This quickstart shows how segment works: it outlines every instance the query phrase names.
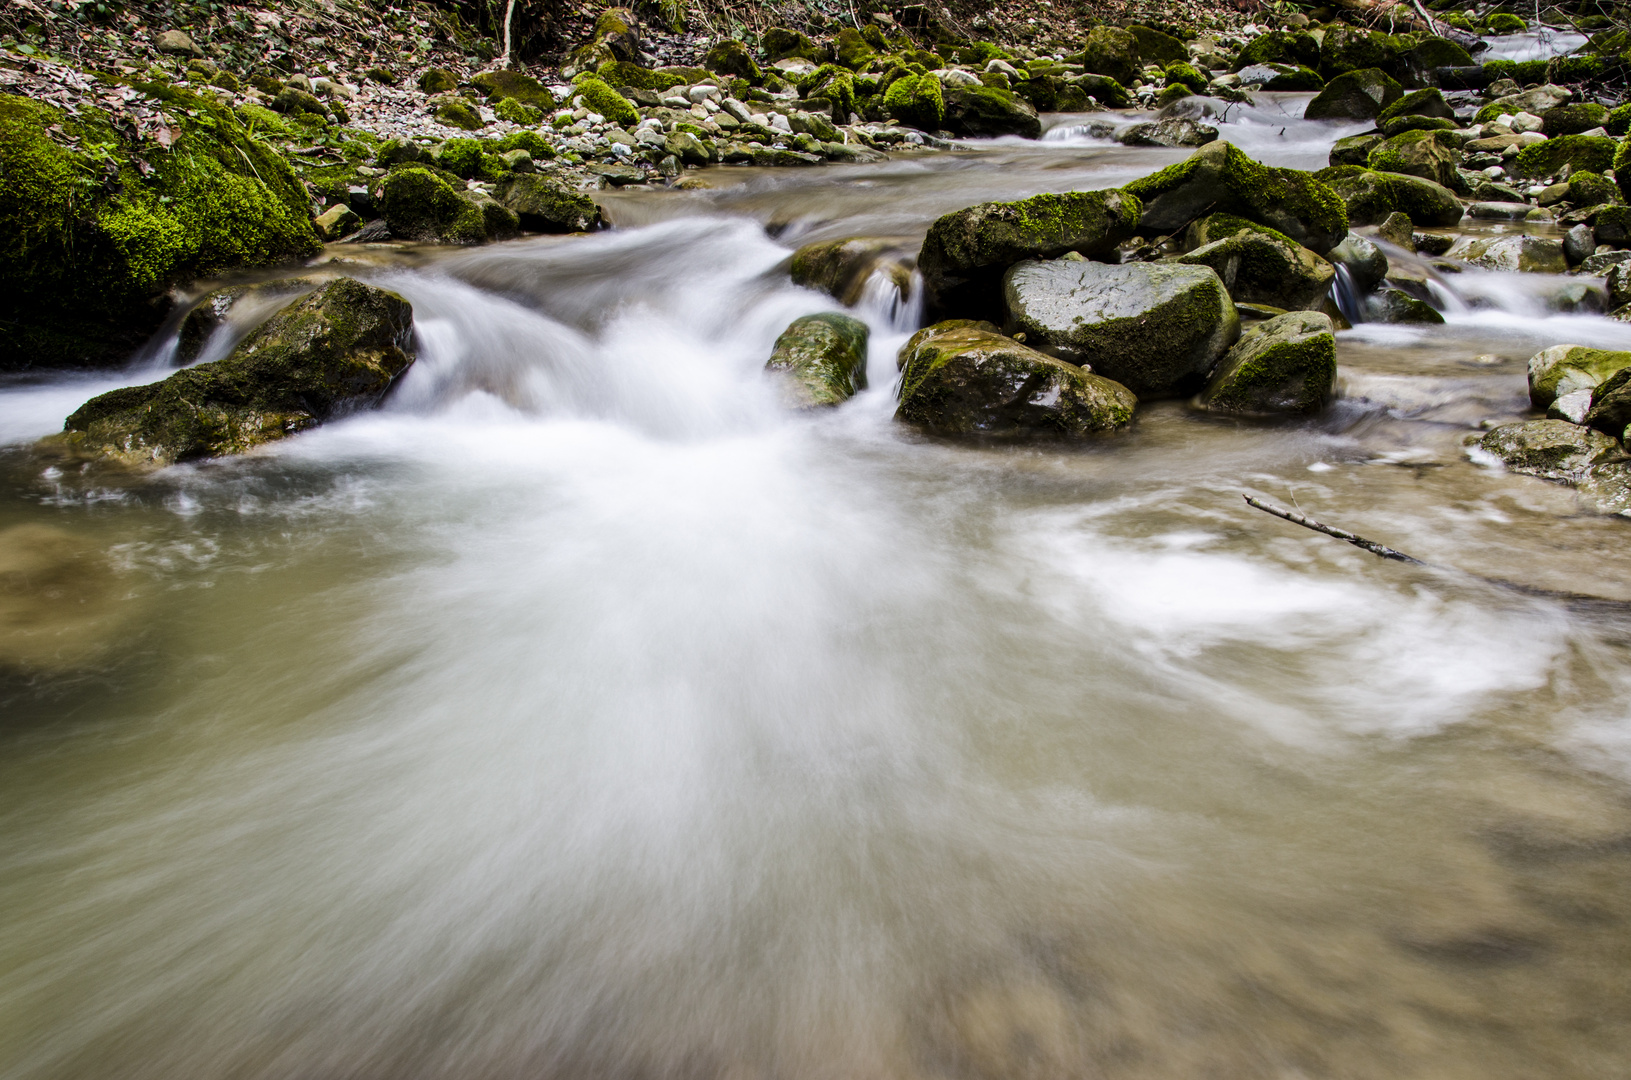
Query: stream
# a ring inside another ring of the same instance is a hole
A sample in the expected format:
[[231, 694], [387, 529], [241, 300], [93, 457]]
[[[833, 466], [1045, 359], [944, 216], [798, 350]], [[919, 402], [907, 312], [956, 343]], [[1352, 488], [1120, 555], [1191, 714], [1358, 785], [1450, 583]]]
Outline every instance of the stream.
[[[0, 572], [64, 550], [79, 560], [46, 610], [0, 595], [0, 610], [50, 631], [50, 649], [9, 638], [0, 685], [0, 1076], [10, 1080], [358, 1080], [1345, 1077], [1517, 1080], [1624, 1075], [1631, 1046], [1631, 523], [1584, 510], [1573, 490], [1474, 461], [1467, 439], [1525, 413], [1527, 357], [1558, 342], [1631, 349], [1631, 323], [1547, 310], [1548, 277], [1475, 271], [1435, 276], [1444, 326], [1359, 325], [1338, 335], [1340, 400], [1312, 423], [1247, 424], [1156, 401], [1126, 433], [1078, 444], [973, 445], [929, 439], [893, 422], [895, 354], [922, 314], [890, 287], [871, 288], [854, 313], [870, 324], [869, 391], [820, 417], [788, 414], [760, 369], [788, 322], [838, 304], [787, 282], [795, 246], [857, 234], [919, 240], [935, 216], [982, 200], [1118, 185], [1187, 155], [1091, 138], [1079, 117], [1053, 116], [1042, 140], [1000, 139], [871, 166], [700, 170], [707, 190], [605, 192], [612, 231], [454, 251], [331, 247], [350, 273], [401, 292], [415, 307], [419, 357], [383, 407], [239, 458], [124, 477], [55, 466], [30, 446], [94, 393], [160, 378], [174, 343], [161, 337], [123, 373], [19, 377], [0, 389]], [[1302, 94], [1234, 109], [1221, 134], [1266, 163], [1316, 169], [1349, 126], [1301, 121]], [[1406, 551], [1430, 565], [1392, 563], [1250, 509], [1247, 492]], [[1550, 225], [1467, 222], [1464, 229], [1548, 231]]]

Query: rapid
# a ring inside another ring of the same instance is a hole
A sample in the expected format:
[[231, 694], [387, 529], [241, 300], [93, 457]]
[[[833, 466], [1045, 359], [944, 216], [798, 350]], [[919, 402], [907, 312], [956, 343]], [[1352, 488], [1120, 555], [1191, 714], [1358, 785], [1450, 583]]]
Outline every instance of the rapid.
[[[175, 346], [165, 334], [115, 375], [17, 378], [0, 390], [0, 571], [49, 549], [83, 556], [47, 605], [0, 595], [11, 620], [51, 634], [52, 649], [0, 670], [0, 1075], [10, 1080], [357, 1080], [1341, 1077], [1564, 1078], [1623, 1074], [1631, 1050], [1631, 525], [1578, 508], [1574, 491], [1475, 461], [1467, 438], [1526, 411], [1526, 358], [1560, 341], [1631, 349], [1631, 325], [1547, 307], [1549, 278], [1476, 271], [1434, 276], [1444, 326], [1359, 325], [1338, 335], [1340, 400], [1314, 423], [1244, 424], [1152, 403], [1128, 432], [1082, 444], [972, 445], [928, 439], [892, 421], [896, 352], [922, 315], [881, 279], [853, 312], [870, 324], [869, 390], [818, 418], [785, 412], [761, 367], [790, 320], [838, 304], [788, 283], [785, 262], [798, 244], [860, 234], [918, 240], [936, 215], [987, 199], [1118, 185], [1186, 155], [1092, 138], [1078, 117], [1056, 117], [1042, 140], [1001, 139], [879, 165], [700, 171], [708, 190], [606, 193], [610, 232], [457, 251], [351, 249], [346, 269], [413, 302], [419, 357], [384, 406], [244, 457], [124, 477], [61, 468], [31, 447], [95, 392], [159, 378]], [[1215, 124], [1266, 163], [1316, 169], [1346, 127], [1300, 120], [1305, 95], [1263, 95]], [[1251, 510], [1248, 492], [1411, 553], [1427, 565], [1392, 563]]]

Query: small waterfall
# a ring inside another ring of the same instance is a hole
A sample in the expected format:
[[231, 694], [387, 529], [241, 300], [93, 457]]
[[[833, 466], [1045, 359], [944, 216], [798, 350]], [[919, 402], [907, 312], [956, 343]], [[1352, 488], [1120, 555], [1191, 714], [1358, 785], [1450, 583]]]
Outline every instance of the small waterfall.
[[1331, 286], [1331, 295], [1339, 311], [1348, 322], [1355, 325], [1366, 320], [1363, 299], [1347, 267], [1340, 263], [1334, 263], [1335, 274]]
[[875, 322], [896, 333], [912, 333], [921, 326], [923, 311], [923, 291], [921, 274], [913, 269], [904, 291], [889, 270], [881, 266], [873, 270], [863, 285], [855, 306], [858, 313], [869, 322]]

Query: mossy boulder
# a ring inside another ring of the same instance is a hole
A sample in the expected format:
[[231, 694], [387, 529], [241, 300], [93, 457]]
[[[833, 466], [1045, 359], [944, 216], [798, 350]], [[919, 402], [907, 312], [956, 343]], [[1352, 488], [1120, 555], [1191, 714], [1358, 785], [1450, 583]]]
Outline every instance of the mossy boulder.
[[433, 159], [436, 166], [462, 179], [475, 179], [482, 176], [488, 144], [481, 140], [468, 138], [453, 138], [445, 141], [433, 150]]
[[855, 79], [852, 73], [835, 65], [823, 66], [800, 81], [798, 87], [802, 96], [810, 100], [825, 100], [830, 102], [832, 115], [836, 122], [846, 122], [849, 115], [857, 111]]
[[875, 273], [882, 272], [892, 281], [903, 297], [911, 292], [915, 252], [901, 240], [892, 238], [854, 237], [845, 239], [815, 243], [799, 248], [791, 259], [790, 274], [794, 284], [823, 292], [850, 306], [860, 299], [867, 282]]
[[1582, 171], [1571, 174], [1567, 183], [1568, 187], [1567, 201], [1577, 206], [1587, 207], [1620, 202], [1620, 195], [1614, 183], [1596, 172]]
[[248, 336], [226, 359], [182, 370], [155, 384], [119, 389], [92, 399], [66, 419], [64, 439], [71, 448], [133, 464], [162, 465], [240, 453], [377, 403], [412, 360], [412, 307], [400, 295], [342, 277], [293, 303]]
[[847, 27], [840, 30], [833, 38], [833, 50], [837, 62], [853, 70], [860, 70], [866, 67], [876, 55], [872, 46], [857, 29]]
[[381, 184], [381, 212], [394, 238], [414, 241], [474, 245], [486, 242], [488, 234], [482, 210], [444, 179], [423, 166], [407, 166], [391, 172]]
[[1283, 64], [1295, 67], [1320, 67], [1320, 42], [1310, 34], [1284, 31], [1270, 31], [1251, 39], [1239, 52], [1231, 70], [1237, 72], [1246, 67], [1263, 64]]
[[1107, 76], [1124, 86], [1136, 81], [1140, 73], [1141, 58], [1136, 37], [1131, 31], [1109, 26], [1097, 26], [1089, 32], [1081, 56], [1082, 63], [1087, 72]]
[[1036, 109], [1013, 93], [998, 88], [985, 86], [965, 86], [944, 89], [943, 95], [945, 110], [944, 127], [957, 135], [968, 137], [992, 137], [1002, 135], [1016, 135], [1028, 138], [1038, 138], [1041, 132], [1040, 120]]
[[1463, 159], [1462, 152], [1443, 142], [1437, 131], [1409, 130], [1388, 138], [1370, 150], [1366, 164], [1371, 170], [1417, 176], [1448, 188], [1460, 183], [1457, 170]]
[[1307, 172], [1261, 165], [1227, 142], [1216, 141], [1202, 147], [1187, 159], [1128, 184], [1124, 190], [1143, 201], [1143, 229], [1158, 233], [1170, 232], [1211, 211], [1233, 213], [1278, 230], [1319, 254], [1341, 241], [1349, 226], [1342, 200], [1330, 188]]
[[623, 127], [633, 127], [639, 123], [639, 115], [633, 104], [596, 76], [584, 76], [577, 81], [576, 92], [582, 99], [584, 107]]
[[1617, 372], [1631, 367], [1631, 352], [1595, 349], [1573, 344], [1563, 344], [1546, 349], [1530, 358], [1527, 365], [1530, 400], [1536, 408], [1545, 410], [1561, 397], [1572, 394], [1591, 391]]
[[1557, 419], [1541, 419], [1497, 427], [1486, 434], [1479, 442], [1480, 449], [1502, 461], [1509, 470], [1564, 482], [1577, 481], [1596, 466], [1624, 459], [1625, 455], [1616, 439], [1596, 430]]
[[591, 42], [610, 52], [615, 59], [636, 63], [641, 59], [642, 45], [638, 20], [634, 12], [629, 7], [608, 7], [598, 16], [591, 35]]
[[1503, 36], [1524, 32], [1527, 28], [1526, 22], [1521, 18], [1513, 14], [1503, 12], [1499, 12], [1489, 15], [1484, 26], [1491, 35]]
[[504, 100], [513, 100], [521, 104], [541, 110], [550, 110], [556, 107], [555, 97], [537, 80], [520, 72], [509, 70], [498, 70], [478, 74], [471, 79], [471, 83], [483, 92], [490, 103], [496, 104]]
[[81, 105], [76, 115], [18, 95], [0, 94], [0, 274], [0, 371], [37, 367], [96, 366], [119, 363], [157, 327], [168, 311], [167, 290], [197, 277], [282, 263], [316, 254], [321, 245], [311, 221], [310, 199], [288, 165], [262, 141], [251, 137], [238, 114], [213, 99], [170, 87], [136, 84], [149, 105], [178, 134], [167, 147], [115, 126], [93, 105]]
[[1136, 232], [1141, 215], [1140, 200], [1116, 189], [1041, 195], [1012, 202], [983, 203], [939, 217], [929, 229], [918, 258], [931, 310], [995, 317], [1000, 310], [1000, 277], [1007, 268], [1022, 259], [1051, 258], [1072, 251], [1088, 256], [1105, 256]]
[[1404, 212], [1417, 226], [1440, 227], [1453, 226], [1461, 220], [1465, 209], [1453, 192], [1435, 182], [1407, 174], [1382, 172], [1351, 166], [1335, 166], [1315, 174], [1345, 202], [1349, 221], [1354, 225], [1378, 224], [1394, 212]]
[[1575, 134], [1556, 137], [1522, 148], [1513, 160], [1512, 172], [1520, 177], [1542, 177], [1554, 175], [1566, 164], [1576, 171], [1605, 172], [1614, 165], [1617, 146], [1613, 138]]
[[1609, 113], [1606, 107], [1594, 102], [1578, 102], [1555, 106], [1540, 113], [1543, 124], [1542, 132], [1549, 137], [1578, 134], [1606, 125]]
[[821, 313], [797, 318], [778, 338], [765, 368], [782, 376], [784, 401], [793, 408], [806, 409], [836, 406], [867, 387], [866, 370], [868, 331], [866, 324], [852, 317], [836, 313]]
[[1372, 68], [1387, 69], [1393, 61], [1386, 44], [1388, 35], [1338, 23], [1327, 28], [1321, 41], [1319, 65], [1322, 74], [1329, 80], [1348, 72]]
[[1180, 60], [1168, 64], [1165, 70], [1165, 78], [1168, 86], [1179, 85], [1185, 87], [1192, 93], [1202, 93], [1210, 83], [1209, 78], [1190, 63]]
[[762, 79], [762, 73], [752, 56], [741, 42], [729, 37], [715, 43], [706, 54], [703, 65], [710, 71], [730, 76], [744, 78], [754, 83]]
[[452, 72], [441, 68], [430, 68], [421, 75], [418, 84], [420, 90], [427, 94], [437, 94], [450, 92], [456, 90], [458, 85], [458, 79]]
[[818, 64], [827, 58], [806, 34], [779, 27], [768, 28], [761, 36], [760, 43], [766, 60], [770, 62], [788, 58], [798, 58], [807, 59]]
[[1567, 272], [1569, 267], [1562, 241], [1558, 238], [1523, 235], [1481, 237], [1453, 251], [1468, 262], [1486, 269], [1508, 272], [1528, 272], [1558, 274]]
[[1384, 136], [1376, 133], [1366, 133], [1338, 139], [1334, 142], [1328, 158], [1331, 165], [1352, 165], [1362, 167], [1366, 165], [1370, 151], [1384, 141]]
[[438, 103], [433, 114], [435, 119], [443, 125], [463, 130], [474, 131], [482, 129], [486, 123], [470, 103], [459, 97], [448, 97]]
[[1368, 321], [1392, 324], [1441, 325], [1445, 321], [1442, 314], [1422, 299], [1392, 285], [1385, 285], [1365, 299], [1365, 310]]
[[321, 100], [312, 94], [293, 87], [286, 87], [275, 96], [270, 105], [271, 111], [293, 117], [305, 114], [325, 118], [331, 115], [330, 107]]
[[1235, 302], [1264, 304], [1287, 310], [1319, 308], [1327, 296], [1335, 272], [1331, 263], [1275, 231], [1252, 227], [1199, 246], [1178, 259], [1183, 264], [1209, 267], [1215, 271]]
[[1240, 318], [1221, 280], [1210, 267], [1151, 263], [1109, 265], [1078, 258], [1047, 261], [1027, 260], [1010, 268], [1003, 278], [1003, 295], [1008, 315], [1005, 330], [1023, 332], [1035, 346], [1120, 382], [1141, 397], [1194, 393], [1239, 334]]
[[494, 114], [498, 120], [522, 126], [532, 126], [541, 122], [544, 114], [541, 110], [533, 106], [525, 105], [514, 99], [507, 98], [499, 100], [493, 107]]
[[603, 82], [614, 88], [630, 87], [652, 91], [660, 91], [684, 84], [685, 80], [670, 72], [659, 71], [621, 60], [610, 60], [600, 65], [596, 73]]
[[1379, 126], [1397, 117], [1416, 116], [1449, 119], [1454, 119], [1454, 110], [1437, 87], [1414, 90], [1404, 94], [1383, 109], [1376, 117]]
[[1440, 68], [1464, 68], [1474, 66], [1473, 58], [1463, 46], [1448, 39], [1429, 34], [1421, 34], [1415, 44], [1409, 48], [1406, 57], [1410, 70], [1420, 78]]
[[933, 325], [916, 333], [901, 350], [899, 361], [902, 371], [900, 402], [895, 417], [937, 435], [1009, 438], [1032, 436], [1079, 437], [1120, 429], [1132, 421], [1138, 398], [1126, 387], [1015, 341], [986, 324], [957, 320]]
[[1109, 108], [1129, 108], [1133, 102], [1132, 94], [1119, 82], [1113, 78], [1095, 73], [1087, 73], [1069, 80], [1070, 84], [1084, 93], [1099, 104]]
[[[1189, 55], [1188, 48], [1182, 40], [1164, 32], [1142, 24], [1132, 24], [1125, 29], [1134, 36], [1140, 60], [1145, 63], [1168, 63], [1187, 60]], [[1317, 56], [1317, 42], [1315, 48]]]
[[556, 178], [539, 174], [514, 174], [500, 181], [494, 189], [495, 198], [518, 216], [521, 227], [530, 231], [557, 233], [584, 232], [597, 228], [601, 223], [599, 208], [589, 196], [571, 188]]
[[1368, 120], [1377, 118], [1385, 108], [1400, 100], [1404, 93], [1400, 84], [1385, 72], [1375, 67], [1352, 71], [1329, 78], [1324, 88], [1309, 102], [1304, 111], [1304, 119]]
[[1331, 318], [1317, 311], [1296, 311], [1271, 318], [1247, 330], [1225, 355], [1196, 404], [1204, 410], [1235, 415], [1260, 416], [1312, 414], [1322, 410], [1333, 396], [1337, 371], [1334, 329]]
[[892, 82], [884, 94], [882, 103], [885, 113], [893, 120], [924, 131], [934, 131], [942, 129], [945, 119], [945, 103], [941, 83], [936, 77], [928, 73], [920, 75], [907, 75]]

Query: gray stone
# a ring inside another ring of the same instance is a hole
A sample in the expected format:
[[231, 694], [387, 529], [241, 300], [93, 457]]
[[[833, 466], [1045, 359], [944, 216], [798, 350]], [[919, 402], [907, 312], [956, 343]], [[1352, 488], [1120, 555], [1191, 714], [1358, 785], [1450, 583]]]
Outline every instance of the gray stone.
[[1366, 313], [1372, 321], [1397, 324], [1442, 324], [1444, 320], [1442, 315], [1428, 303], [1396, 287], [1384, 286], [1366, 300]]
[[1523, 235], [1510, 235], [1473, 240], [1463, 247], [1452, 248], [1451, 254], [1486, 269], [1511, 272], [1563, 273], [1569, 269], [1562, 241], [1555, 238]]
[[1328, 403], [1334, 391], [1336, 375], [1335, 331], [1330, 318], [1319, 312], [1301, 311], [1278, 315], [1247, 330], [1223, 358], [1206, 389], [1197, 398], [1196, 405], [1206, 411], [1257, 416], [1316, 413]]
[[1332, 263], [1346, 268], [1354, 288], [1360, 292], [1367, 292], [1387, 276], [1389, 268], [1388, 258], [1371, 240], [1351, 232], [1326, 256]]
[[1618, 441], [1598, 431], [1556, 419], [1541, 419], [1497, 427], [1486, 434], [1479, 443], [1481, 449], [1502, 461], [1510, 471], [1566, 482], [1580, 480], [1593, 467], [1626, 458]]
[[778, 338], [765, 369], [782, 375], [785, 402], [793, 408], [806, 409], [836, 406], [867, 386], [866, 371], [868, 327], [858, 320], [838, 313], [821, 313], [798, 318]]
[[203, 57], [204, 53], [185, 32], [178, 30], [166, 30], [157, 35], [154, 40], [154, 46], [157, 52], [174, 55], [186, 55]]
[[1217, 273], [1234, 301], [1266, 304], [1287, 310], [1316, 308], [1326, 299], [1335, 272], [1332, 264], [1283, 235], [1253, 228], [1202, 246], [1179, 258], [1182, 264], [1210, 267]]
[[1582, 223], [1571, 227], [1566, 233], [1564, 239], [1564, 251], [1567, 261], [1572, 265], [1580, 265], [1595, 251], [1596, 241], [1594, 233], [1590, 226]]

